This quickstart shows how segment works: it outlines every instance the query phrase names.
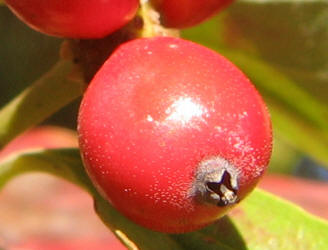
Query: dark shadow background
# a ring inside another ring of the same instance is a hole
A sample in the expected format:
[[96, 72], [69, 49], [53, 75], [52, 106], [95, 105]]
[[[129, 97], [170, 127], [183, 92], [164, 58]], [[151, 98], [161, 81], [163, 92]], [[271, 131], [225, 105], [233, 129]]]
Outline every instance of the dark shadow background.
[[[53, 65], [58, 60], [59, 54], [59, 50], [62, 40], [57, 38], [52, 37], [41, 34], [29, 28], [12, 14], [6, 6], [0, 6], [0, 108], [8, 102], [15, 96], [36, 80]], [[46, 124], [51, 124], [63, 126], [74, 129], [76, 126], [76, 116], [80, 100], [75, 101], [75, 102], [59, 111], [55, 115], [44, 122]]]

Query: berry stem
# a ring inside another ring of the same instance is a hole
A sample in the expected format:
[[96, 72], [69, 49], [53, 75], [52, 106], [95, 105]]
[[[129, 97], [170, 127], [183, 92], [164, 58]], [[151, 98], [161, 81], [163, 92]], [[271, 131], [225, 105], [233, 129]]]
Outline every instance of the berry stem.
[[139, 33], [138, 37], [149, 37], [162, 36], [166, 36], [179, 37], [179, 31], [176, 29], [171, 29], [165, 28], [161, 25], [160, 20], [160, 15], [152, 6], [149, 2], [148, 0], [141, 0], [140, 2], [140, 6], [139, 11], [137, 15], [141, 17], [143, 21], [143, 28]]
[[73, 59], [80, 67], [83, 73], [84, 80], [88, 83], [103, 64], [118, 46], [130, 40], [145, 37], [168, 36], [175, 37], [179, 37], [179, 32], [175, 29], [167, 29], [160, 25], [159, 18], [159, 13], [154, 10], [150, 3], [146, 0], [142, 0], [137, 14], [127, 25], [115, 32], [101, 39], [74, 39], [68, 40], [70, 49], [73, 55]]

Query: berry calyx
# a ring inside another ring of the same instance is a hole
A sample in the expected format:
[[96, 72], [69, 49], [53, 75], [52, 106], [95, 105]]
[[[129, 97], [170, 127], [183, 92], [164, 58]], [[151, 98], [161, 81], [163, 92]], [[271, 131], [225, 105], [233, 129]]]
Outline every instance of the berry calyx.
[[210, 49], [185, 40], [169, 37], [155, 37], [134, 40], [121, 45], [102, 66], [91, 82], [83, 98], [79, 113], [78, 128], [81, 153], [87, 171], [98, 190], [121, 212], [135, 222], [151, 229], [164, 232], [177, 233], [192, 231], [203, 227], [216, 220], [246, 196], [255, 186], [265, 170], [270, 158], [272, 138], [270, 118], [262, 99], [251, 83], [240, 70], [225, 58]]
[[173, 28], [185, 28], [194, 26], [209, 18], [223, 9], [229, 5], [234, 0], [182, 0], [178, 1], [174, 0], [151, 0], [151, 2], [158, 11], [160, 12], [162, 21], [165, 26]]
[[225, 206], [234, 204], [239, 201], [238, 198], [238, 191], [239, 187], [238, 182], [238, 173], [235, 168], [228, 162], [224, 159], [219, 157], [212, 157], [214, 158], [207, 159], [200, 162], [197, 168], [194, 182], [192, 186], [191, 193], [190, 195], [193, 197], [199, 196], [200, 202], [208, 202], [215, 205], [220, 206]]
[[32, 28], [38, 31], [49, 35], [70, 38], [101, 38], [115, 31], [124, 25], [133, 18], [139, 5], [139, 0], [109, 0], [105, 1], [93, 0], [43, 0], [4, 0], [11, 10], [23, 21]]

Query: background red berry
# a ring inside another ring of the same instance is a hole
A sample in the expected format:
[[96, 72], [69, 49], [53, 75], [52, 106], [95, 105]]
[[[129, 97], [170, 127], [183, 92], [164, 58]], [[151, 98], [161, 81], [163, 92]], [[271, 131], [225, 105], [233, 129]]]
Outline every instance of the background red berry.
[[182, 0], [178, 1], [174, 0], [150, 0], [156, 8], [160, 12], [162, 21], [165, 25], [169, 27], [180, 28], [184, 28], [193, 26], [198, 24], [216, 13], [230, 4], [234, 0]]
[[271, 127], [268, 112], [260, 96], [245, 75], [226, 59], [213, 51], [191, 42], [176, 38], [158, 37], [131, 41], [119, 47], [98, 72], [87, 89], [80, 108], [78, 129], [81, 150], [86, 168], [95, 184], [117, 209], [134, 221], [151, 229], [167, 232], [185, 232], [200, 228], [214, 221], [252, 190], [268, 164], [271, 152]]
[[109, 0], [105, 1], [93, 0], [46, 0], [5, 0], [9, 8], [22, 20], [31, 27], [43, 33], [55, 36], [78, 38], [101, 38], [111, 33], [121, 27], [134, 17], [139, 4], [139, 0]]
[[17, 137], [0, 150], [0, 161], [11, 154], [29, 150], [34, 149], [41, 149], [64, 148], [77, 147], [77, 141], [76, 134], [71, 131], [71, 130], [60, 127], [54, 126], [40, 126], [29, 130]]

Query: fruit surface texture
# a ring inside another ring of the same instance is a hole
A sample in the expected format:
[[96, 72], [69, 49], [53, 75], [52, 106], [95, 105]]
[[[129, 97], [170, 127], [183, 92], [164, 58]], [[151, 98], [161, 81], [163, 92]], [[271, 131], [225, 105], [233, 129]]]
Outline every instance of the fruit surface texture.
[[139, 5], [139, 0], [50, 0], [5, 0], [9, 8], [22, 20], [31, 27], [43, 33], [55, 36], [74, 38], [100, 38], [105, 36], [120, 28], [133, 18]]
[[154, 6], [160, 13], [163, 24], [166, 26], [174, 28], [185, 28], [193, 26], [198, 24], [217, 13], [224, 8], [230, 4], [234, 0], [182, 0], [178, 1], [174, 0], [150, 0]]
[[247, 195], [254, 187], [265, 170], [270, 158], [272, 140], [270, 119], [266, 107], [257, 91], [241, 71], [228, 60], [210, 49], [182, 39], [166, 37], [136, 39], [120, 46], [105, 63], [92, 80], [83, 98], [79, 112], [78, 125], [79, 140], [82, 156], [86, 169], [97, 188], [116, 208], [133, 221], [153, 230], [174, 233], [187, 232], [201, 228], [216, 220]]

